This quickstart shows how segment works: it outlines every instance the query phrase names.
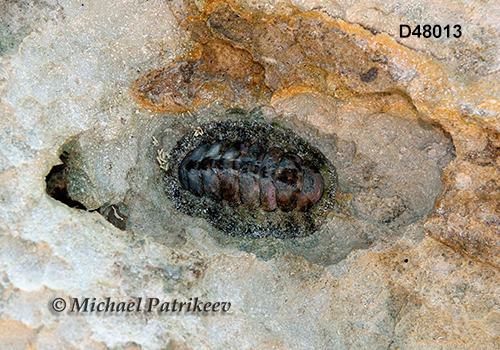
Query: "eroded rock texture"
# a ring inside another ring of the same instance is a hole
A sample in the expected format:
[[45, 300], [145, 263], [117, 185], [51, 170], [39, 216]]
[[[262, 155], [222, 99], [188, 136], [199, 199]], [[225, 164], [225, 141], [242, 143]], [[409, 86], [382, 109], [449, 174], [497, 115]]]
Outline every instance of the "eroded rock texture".
[[[159, 1], [129, 2], [7, 2], [0, 6], [0, 165], [0, 349], [496, 349], [500, 348], [500, 316], [499, 163], [499, 4], [474, 1], [468, 3], [424, 1], [327, 2]], [[229, 236], [200, 218], [184, 215], [166, 195], [164, 178], [169, 169], [178, 139], [190, 134], [195, 145], [206, 123], [239, 122], [245, 119], [289, 129], [321, 152], [337, 171], [338, 186], [321, 228], [309, 236], [290, 239]], [[51, 302], [59, 296], [69, 302], [71, 297], [110, 298], [118, 302], [153, 297], [166, 302], [198, 297], [208, 301], [229, 301], [232, 306], [228, 314], [134, 313], [123, 315], [90, 313], [83, 317], [53, 311]], [[462, 24], [461, 39], [398, 38], [399, 24]]]

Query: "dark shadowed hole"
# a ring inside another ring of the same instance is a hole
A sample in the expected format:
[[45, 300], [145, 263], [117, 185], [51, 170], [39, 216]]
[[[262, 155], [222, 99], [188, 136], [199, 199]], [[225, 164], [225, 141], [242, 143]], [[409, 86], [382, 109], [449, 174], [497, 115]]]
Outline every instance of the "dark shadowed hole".
[[87, 208], [81, 203], [72, 199], [69, 195], [68, 190], [69, 183], [69, 179], [67, 176], [67, 165], [68, 155], [65, 151], [60, 155], [60, 159], [64, 163], [54, 166], [46, 177], [46, 191], [49, 196], [61, 202], [70, 207], [83, 210], [87, 210]]
[[[127, 218], [128, 218], [120, 209], [120, 205], [113, 205], [107, 206], [105, 205], [98, 209], [99, 213], [105, 217], [110, 223], [121, 230], [126, 230]], [[122, 207], [126, 208], [125, 204], [121, 204]]]
[[374, 67], [373, 67], [370, 69], [365, 73], [360, 75], [360, 80], [366, 83], [368, 83], [372, 82], [377, 78], [378, 74], [378, 68]]
[[[71, 198], [69, 194], [68, 189], [70, 182], [69, 171], [70, 173], [70, 162], [68, 161], [71, 155], [69, 152], [65, 151], [61, 154], [60, 159], [64, 163], [54, 166], [46, 177], [46, 192], [49, 196], [66, 205], [72, 208], [83, 210], [88, 210], [82, 203]], [[126, 209], [126, 206], [110, 205], [106, 205], [96, 210], [103, 216], [112, 224], [116, 227], [122, 230], [125, 230], [127, 217], [119, 208]]]

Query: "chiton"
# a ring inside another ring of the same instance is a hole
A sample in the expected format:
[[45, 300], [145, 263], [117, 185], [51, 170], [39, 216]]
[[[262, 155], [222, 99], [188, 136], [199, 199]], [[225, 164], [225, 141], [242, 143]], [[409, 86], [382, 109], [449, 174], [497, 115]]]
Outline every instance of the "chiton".
[[259, 144], [247, 145], [238, 141], [230, 143], [221, 141], [211, 144], [206, 143], [202, 144], [186, 156], [180, 165], [178, 174], [182, 188], [198, 196], [208, 195], [217, 200], [225, 200], [231, 205], [246, 205], [250, 208], [255, 209], [260, 205], [266, 211], [272, 211], [278, 208], [286, 212], [296, 209], [302, 211], [306, 211], [320, 199], [323, 193], [324, 185], [323, 179], [317, 168], [309, 162], [302, 160], [298, 155], [291, 153], [285, 153], [282, 149], [275, 147], [268, 149]]
[[193, 216], [205, 218], [216, 227], [230, 235], [241, 235], [249, 237], [266, 237], [289, 238], [306, 236], [317, 230], [332, 206], [337, 184], [335, 169], [320, 151], [289, 130], [276, 125], [247, 120], [239, 121], [213, 122], [199, 126], [204, 134], [190, 132], [180, 139], [170, 154], [170, 161], [166, 175], [166, 192], [179, 210]]

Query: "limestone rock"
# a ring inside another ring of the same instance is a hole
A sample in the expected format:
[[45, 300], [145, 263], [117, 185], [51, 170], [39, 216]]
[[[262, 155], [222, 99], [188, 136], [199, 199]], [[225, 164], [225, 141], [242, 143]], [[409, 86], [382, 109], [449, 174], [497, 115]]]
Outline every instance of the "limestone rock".
[[[0, 5], [0, 349], [495, 349], [500, 348], [500, 259], [499, 154], [499, 4], [474, 1], [468, 3], [421, 1], [291, 1], [119, 1], [79, 2], [61, 0], [36, 2], [8, 1]], [[337, 169], [340, 187], [323, 227], [311, 236], [294, 239], [251, 239], [223, 234], [203, 219], [184, 215], [165, 197], [163, 176], [169, 153], [183, 134], [204, 132], [196, 128], [209, 121], [241, 118], [249, 112], [258, 121], [281, 124], [321, 150]], [[399, 24], [461, 24], [461, 38], [399, 38]], [[107, 300], [134, 310], [98, 312]], [[158, 299], [158, 308], [183, 304], [183, 311], [146, 311]], [[87, 305], [88, 311], [75, 312], [74, 298]], [[211, 311], [184, 311], [197, 303]]]

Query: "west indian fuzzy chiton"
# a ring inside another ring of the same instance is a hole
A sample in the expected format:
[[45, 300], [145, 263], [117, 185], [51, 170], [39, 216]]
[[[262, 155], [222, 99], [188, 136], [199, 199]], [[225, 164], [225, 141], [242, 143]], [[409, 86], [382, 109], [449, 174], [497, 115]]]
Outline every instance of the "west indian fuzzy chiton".
[[192, 131], [183, 136], [171, 152], [165, 177], [167, 194], [179, 210], [192, 216], [204, 218], [217, 228], [230, 235], [258, 238], [266, 237], [287, 238], [308, 236], [319, 228], [326, 215], [332, 208], [337, 185], [336, 170], [320, 151], [289, 130], [273, 124], [245, 120], [241, 121], [213, 122], [202, 125], [196, 131]]

